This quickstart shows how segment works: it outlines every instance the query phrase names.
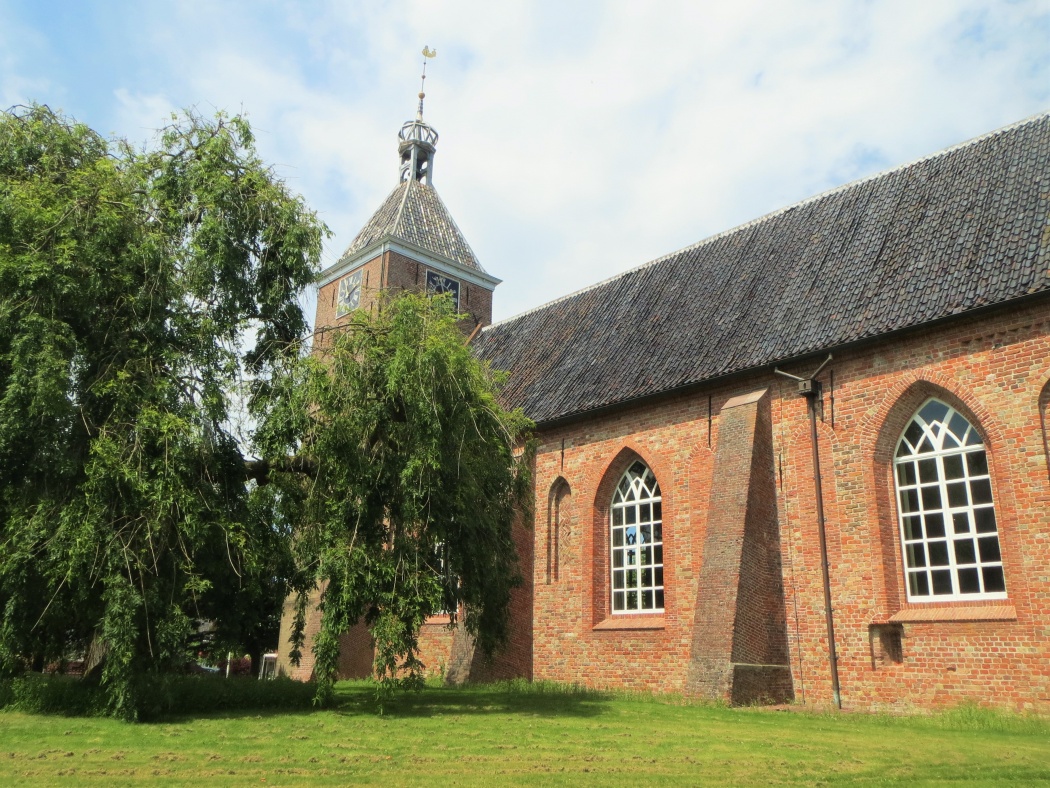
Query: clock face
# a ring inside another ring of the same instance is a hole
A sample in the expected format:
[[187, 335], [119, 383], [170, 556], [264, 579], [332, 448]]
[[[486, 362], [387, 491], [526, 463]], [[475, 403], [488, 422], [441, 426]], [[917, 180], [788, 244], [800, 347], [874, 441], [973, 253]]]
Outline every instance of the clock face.
[[336, 300], [336, 317], [342, 317], [348, 314], [360, 305], [361, 294], [362, 272], [359, 270], [345, 277], [339, 282]]
[[434, 294], [451, 293], [453, 298], [454, 306], [458, 311], [460, 300], [460, 282], [435, 271], [427, 271], [426, 281], [427, 291]]

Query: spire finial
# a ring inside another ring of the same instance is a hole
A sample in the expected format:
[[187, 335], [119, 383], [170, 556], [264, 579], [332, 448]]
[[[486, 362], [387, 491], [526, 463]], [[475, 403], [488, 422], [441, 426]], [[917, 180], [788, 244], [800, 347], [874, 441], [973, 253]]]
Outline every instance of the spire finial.
[[421, 80], [421, 88], [418, 95], [419, 103], [417, 113], [417, 119], [422, 121], [423, 115], [423, 104], [425, 96], [424, 88], [426, 75], [425, 73], [427, 60], [437, 56], [437, 51], [430, 49], [428, 45], [425, 45], [422, 51], [423, 58], [423, 66]]

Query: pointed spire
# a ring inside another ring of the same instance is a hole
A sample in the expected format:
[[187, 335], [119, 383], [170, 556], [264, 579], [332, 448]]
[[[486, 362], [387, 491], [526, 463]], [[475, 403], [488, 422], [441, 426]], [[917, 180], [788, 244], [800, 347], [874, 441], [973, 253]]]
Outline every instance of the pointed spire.
[[423, 121], [423, 113], [425, 94], [424, 90], [426, 76], [425, 72], [427, 60], [436, 56], [437, 52], [426, 46], [421, 50], [424, 57], [418, 108], [415, 120], [406, 122], [399, 131], [400, 181], [415, 180], [432, 186], [433, 159], [438, 136], [437, 132]]

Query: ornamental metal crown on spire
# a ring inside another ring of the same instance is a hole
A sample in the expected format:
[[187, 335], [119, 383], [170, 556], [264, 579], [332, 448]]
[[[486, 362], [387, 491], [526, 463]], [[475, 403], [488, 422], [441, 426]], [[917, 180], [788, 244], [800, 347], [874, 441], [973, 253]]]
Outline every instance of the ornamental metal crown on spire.
[[423, 121], [425, 74], [427, 60], [436, 56], [437, 52], [426, 46], [421, 50], [424, 57], [420, 91], [418, 95], [419, 101], [416, 118], [403, 124], [399, 133], [400, 179], [403, 182], [410, 179], [432, 185], [433, 163], [439, 133]]

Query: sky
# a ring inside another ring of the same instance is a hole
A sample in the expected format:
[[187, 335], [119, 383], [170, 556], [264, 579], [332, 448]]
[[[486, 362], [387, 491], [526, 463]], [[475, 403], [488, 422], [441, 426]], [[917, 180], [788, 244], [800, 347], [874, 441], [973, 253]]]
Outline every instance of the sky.
[[247, 114], [255, 130], [260, 153], [333, 231], [321, 265], [333, 264], [398, 180], [397, 131], [415, 112], [424, 44], [438, 52], [427, 68], [425, 118], [439, 133], [433, 183], [486, 270], [504, 281], [495, 293], [494, 319], [502, 320], [823, 191], [899, 165], [1050, 109], [1050, 0], [866, 0], [518, 1], [388, 0], [384, 2], [158, 1], [0, 0], [0, 104], [46, 103], [103, 132], [146, 144], [179, 108]]

